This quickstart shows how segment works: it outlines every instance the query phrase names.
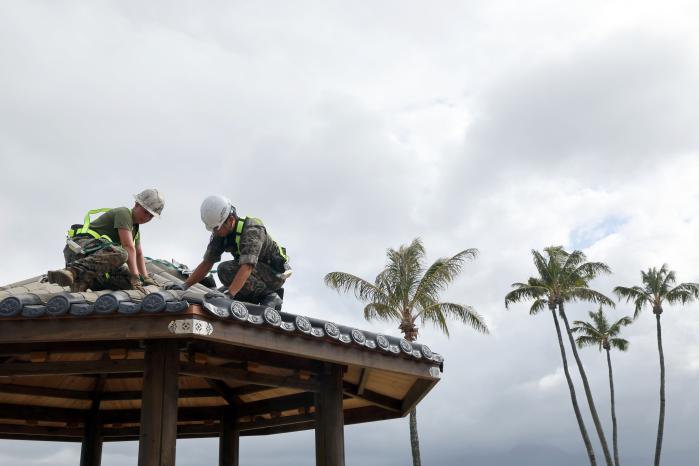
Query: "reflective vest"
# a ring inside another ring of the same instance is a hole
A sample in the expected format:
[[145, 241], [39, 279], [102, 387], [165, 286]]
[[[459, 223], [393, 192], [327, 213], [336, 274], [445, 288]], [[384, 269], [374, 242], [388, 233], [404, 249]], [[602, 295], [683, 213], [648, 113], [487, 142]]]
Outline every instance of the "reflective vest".
[[[71, 238], [82, 235], [89, 235], [96, 239], [103, 239], [110, 243], [115, 242], [107, 235], [101, 235], [97, 232], [91, 229], [90, 230], [91, 216], [113, 210], [110, 208], [103, 208], [101, 209], [96, 209], [88, 211], [85, 216], [83, 225], [73, 225], [67, 232], [67, 236]], [[134, 238], [135, 243], [140, 237], [140, 232], [137, 232]]]
[[[245, 222], [248, 217], [241, 217], [237, 219], [235, 230], [235, 236], [234, 240], [236, 245], [236, 251], [237, 255], [240, 255], [240, 239], [243, 232]], [[286, 253], [286, 249], [280, 245], [275, 241], [268, 235], [277, 247], [280, 255], [284, 260], [285, 262], [288, 261], [288, 257]], [[264, 223], [260, 219], [256, 219], [262, 223]]]

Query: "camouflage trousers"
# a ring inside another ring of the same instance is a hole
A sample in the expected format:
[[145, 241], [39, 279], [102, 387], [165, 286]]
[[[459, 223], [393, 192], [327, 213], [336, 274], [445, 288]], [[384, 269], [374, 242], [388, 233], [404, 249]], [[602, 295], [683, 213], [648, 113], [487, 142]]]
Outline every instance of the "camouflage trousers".
[[[129, 254], [121, 247], [117, 245], [111, 245], [87, 254], [76, 253], [66, 245], [63, 252], [67, 268], [72, 269], [77, 275], [77, 280], [88, 283], [90, 288], [94, 291], [108, 289], [114, 290], [131, 289], [130, 278], [130, 272], [126, 263]], [[84, 249], [89, 250], [104, 245], [104, 241], [100, 239], [88, 238], [76, 238], [73, 240]]]
[[[258, 262], [255, 266], [250, 276], [236, 296], [236, 299], [252, 303], [259, 303], [264, 297], [270, 293], [275, 292], [283, 286], [285, 279], [281, 277], [275, 270], [266, 263]], [[232, 260], [219, 263], [217, 270], [218, 276], [222, 284], [228, 288], [240, 268], [240, 263], [236, 260]]]

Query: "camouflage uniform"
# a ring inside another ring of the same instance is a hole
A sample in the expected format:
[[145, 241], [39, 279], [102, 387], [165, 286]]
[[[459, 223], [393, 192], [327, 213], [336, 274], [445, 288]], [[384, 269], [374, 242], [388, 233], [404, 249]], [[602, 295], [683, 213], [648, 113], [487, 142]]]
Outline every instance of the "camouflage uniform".
[[[280, 274], [265, 263], [258, 263], [241, 289], [236, 295], [236, 299], [248, 302], [258, 303], [267, 295], [272, 292], [275, 292], [282, 287], [285, 280], [279, 277]], [[224, 286], [228, 287], [233, 280], [241, 265], [236, 259], [223, 262], [218, 266], [217, 272], [219, 279]]]
[[[220, 263], [218, 267], [218, 276], [223, 285], [229, 287], [241, 265], [250, 264], [254, 266], [251, 274], [235, 298], [248, 302], [259, 303], [265, 296], [278, 291], [283, 285], [286, 279], [281, 275], [289, 268], [287, 260], [280, 252], [280, 248], [277, 244], [268, 234], [263, 224], [259, 219], [251, 218], [239, 218], [236, 222], [232, 233], [224, 238], [212, 235], [203, 260], [213, 263], [220, 262], [223, 252], [229, 252], [235, 256], [233, 260]], [[237, 224], [244, 221], [244, 226], [240, 238], [240, 245], [239, 250], [235, 241]]]
[[[128, 256], [127, 252], [118, 244], [111, 245], [87, 254], [76, 253], [66, 245], [63, 252], [66, 263], [66, 267], [72, 269], [77, 275], [78, 280], [91, 283], [90, 288], [95, 291], [105, 289], [119, 290], [132, 288], [130, 281], [130, 273], [126, 263]], [[78, 237], [73, 240], [83, 248], [88, 250], [105, 244], [105, 240], [88, 237]]]

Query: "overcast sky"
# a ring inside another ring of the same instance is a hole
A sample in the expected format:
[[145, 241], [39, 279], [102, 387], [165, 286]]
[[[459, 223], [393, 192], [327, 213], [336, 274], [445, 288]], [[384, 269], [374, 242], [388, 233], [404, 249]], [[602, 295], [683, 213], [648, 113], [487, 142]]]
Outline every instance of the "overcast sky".
[[[397, 327], [362, 321], [359, 302], [325, 288], [322, 276], [339, 269], [372, 279], [384, 264], [385, 250], [422, 237], [430, 260], [473, 247], [481, 251], [443, 298], [472, 305], [484, 316], [493, 334], [484, 337], [454, 322], [449, 340], [432, 328], [421, 329], [419, 338], [446, 357], [443, 379], [418, 408], [423, 464], [500, 466], [520, 464], [585, 464], [585, 455], [565, 384], [553, 325], [547, 312], [530, 318], [526, 304], [504, 310], [503, 299], [512, 282], [526, 280], [534, 271], [529, 250], [560, 244], [610, 264], [615, 274], [592, 283], [601, 292], [640, 282], [639, 270], [669, 262], [681, 281], [699, 281], [699, 130], [699, 37], [695, 2], [511, 0], [334, 2], [4, 1], [0, 6], [0, 241], [3, 260], [0, 285], [27, 278], [62, 265], [63, 231], [92, 208], [131, 205], [133, 192], [156, 186], [167, 199], [163, 218], [141, 229], [145, 254], [197, 265], [209, 237], [199, 219], [199, 204], [209, 194], [229, 195], [240, 213], [262, 217], [273, 237], [288, 248], [295, 272], [286, 287], [285, 310], [397, 335]], [[631, 466], [651, 463], [658, 410], [658, 367], [654, 320], [647, 310], [626, 332], [631, 351], [614, 355], [622, 463]], [[668, 398], [664, 450], [665, 465], [696, 464], [699, 419], [699, 304], [663, 313]], [[406, 465], [410, 460], [407, 418], [346, 428], [347, 464]], [[241, 440], [241, 464], [313, 464], [312, 432]], [[79, 445], [0, 441], [0, 465], [77, 465]], [[611, 441], [606, 365], [603, 355], [592, 348], [582, 353], [606, 432]], [[216, 464], [216, 440], [179, 441], [178, 465]], [[106, 444], [103, 466], [136, 464], [137, 443]], [[593, 306], [571, 306], [571, 319], [583, 318]], [[625, 303], [609, 313], [614, 319], [633, 312]], [[589, 417], [588, 430], [598, 446]]]

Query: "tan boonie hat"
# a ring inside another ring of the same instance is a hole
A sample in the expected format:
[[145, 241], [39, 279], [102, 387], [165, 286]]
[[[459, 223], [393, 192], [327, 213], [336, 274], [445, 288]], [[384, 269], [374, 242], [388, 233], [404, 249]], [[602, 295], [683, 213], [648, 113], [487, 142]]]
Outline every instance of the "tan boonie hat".
[[134, 200], [155, 217], [160, 218], [160, 215], [164, 207], [164, 201], [158, 190], [153, 188], [154, 189], [145, 189], [140, 193], [134, 195]]

